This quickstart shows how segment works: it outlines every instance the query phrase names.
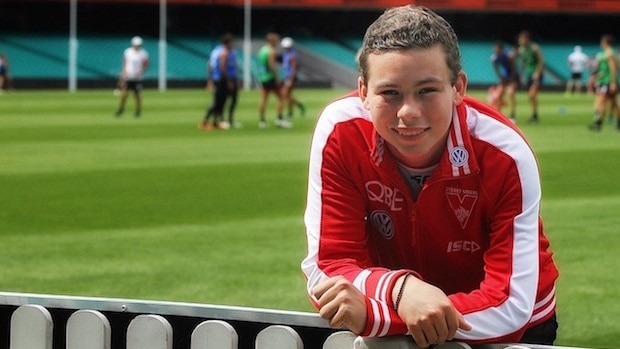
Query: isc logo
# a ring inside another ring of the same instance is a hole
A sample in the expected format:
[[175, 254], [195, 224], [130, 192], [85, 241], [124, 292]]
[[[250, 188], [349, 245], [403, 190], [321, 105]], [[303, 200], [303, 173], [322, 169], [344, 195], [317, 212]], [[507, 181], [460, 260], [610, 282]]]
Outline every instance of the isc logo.
[[448, 253], [455, 252], [459, 252], [461, 251], [474, 253], [482, 248], [477, 243], [473, 241], [457, 240], [449, 242], [447, 250]]

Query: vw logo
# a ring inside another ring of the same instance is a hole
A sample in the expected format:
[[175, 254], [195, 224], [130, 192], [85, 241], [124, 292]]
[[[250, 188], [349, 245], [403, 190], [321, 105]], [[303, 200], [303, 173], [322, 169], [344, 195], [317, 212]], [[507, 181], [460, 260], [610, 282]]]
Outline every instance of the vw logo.
[[394, 227], [392, 219], [388, 212], [384, 211], [373, 211], [370, 216], [370, 219], [373, 225], [381, 234], [385, 239], [391, 239], [394, 235]]
[[467, 162], [468, 158], [468, 153], [467, 151], [464, 147], [460, 146], [453, 148], [450, 152], [450, 161], [453, 166], [461, 167], [462, 166]]

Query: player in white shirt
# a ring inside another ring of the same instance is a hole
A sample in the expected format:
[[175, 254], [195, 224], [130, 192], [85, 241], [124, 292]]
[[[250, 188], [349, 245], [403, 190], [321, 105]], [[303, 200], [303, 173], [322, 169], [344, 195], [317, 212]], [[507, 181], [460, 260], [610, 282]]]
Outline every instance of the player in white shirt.
[[567, 59], [567, 63], [570, 68], [570, 76], [566, 84], [566, 96], [575, 92], [581, 92], [583, 82], [582, 81], [583, 74], [588, 66], [589, 58], [586, 54], [582, 52], [582, 46], [577, 45]]
[[143, 76], [149, 65], [149, 57], [147, 51], [142, 48], [143, 39], [138, 36], [134, 36], [131, 41], [132, 46], [124, 50], [123, 58], [123, 64], [120, 78], [118, 84], [121, 90], [119, 107], [115, 116], [120, 117], [124, 111], [126, 100], [130, 89], [134, 92], [135, 100], [135, 117], [139, 117], [141, 113], [142, 102], [141, 93], [143, 86]]

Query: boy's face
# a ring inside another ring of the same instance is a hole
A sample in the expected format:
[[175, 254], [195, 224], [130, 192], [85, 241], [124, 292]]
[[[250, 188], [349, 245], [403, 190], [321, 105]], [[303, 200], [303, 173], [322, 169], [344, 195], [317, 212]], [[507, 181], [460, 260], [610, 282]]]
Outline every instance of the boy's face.
[[464, 73], [460, 73], [455, 84], [451, 84], [451, 74], [446, 62], [446, 56], [441, 46], [437, 45], [426, 49], [412, 49], [404, 51], [392, 51], [381, 54], [371, 54], [368, 58], [368, 81], [359, 80], [358, 88], [365, 107], [371, 113], [374, 126], [379, 134], [386, 142], [388, 147], [398, 161], [410, 167], [422, 168], [430, 166], [438, 162], [445, 148], [454, 106], [461, 103], [466, 89], [466, 78]]

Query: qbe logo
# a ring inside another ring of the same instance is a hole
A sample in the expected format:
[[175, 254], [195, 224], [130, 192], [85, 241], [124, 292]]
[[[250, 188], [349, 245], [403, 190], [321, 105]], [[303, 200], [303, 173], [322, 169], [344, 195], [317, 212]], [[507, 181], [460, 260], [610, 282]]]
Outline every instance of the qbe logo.
[[368, 199], [373, 202], [379, 202], [386, 205], [392, 211], [401, 211], [403, 208], [403, 204], [405, 200], [404, 194], [396, 188], [391, 188], [385, 185], [378, 181], [368, 181], [365, 185], [366, 190]]

